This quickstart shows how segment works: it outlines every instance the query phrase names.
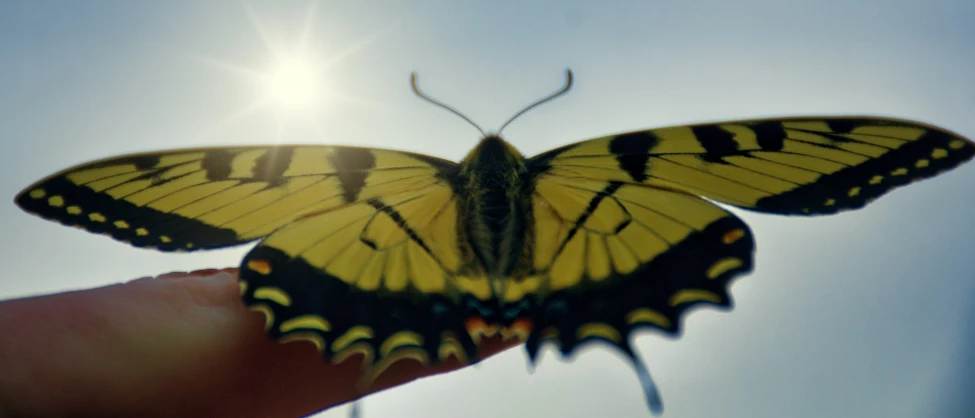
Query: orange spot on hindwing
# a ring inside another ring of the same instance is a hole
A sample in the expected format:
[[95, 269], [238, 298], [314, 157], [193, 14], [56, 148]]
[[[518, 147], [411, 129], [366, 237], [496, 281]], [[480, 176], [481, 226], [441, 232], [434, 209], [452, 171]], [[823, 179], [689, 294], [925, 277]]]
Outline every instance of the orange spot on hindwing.
[[246, 263], [247, 268], [256, 272], [263, 275], [267, 275], [271, 273], [271, 267], [270, 263], [265, 260], [248, 260], [247, 265]]
[[745, 236], [745, 231], [739, 227], [734, 229], [730, 230], [724, 234], [722, 238], [722, 242], [729, 245], [735, 242], [741, 238]]

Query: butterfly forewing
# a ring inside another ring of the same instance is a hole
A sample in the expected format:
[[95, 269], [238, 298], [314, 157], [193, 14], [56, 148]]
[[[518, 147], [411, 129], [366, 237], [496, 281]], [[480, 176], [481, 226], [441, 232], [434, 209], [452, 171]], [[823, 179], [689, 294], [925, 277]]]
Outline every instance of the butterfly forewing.
[[564, 176], [639, 183], [679, 190], [743, 208], [762, 212], [796, 215], [828, 214], [858, 208], [897, 187], [938, 174], [970, 159], [975, 152], [972, 142], [940, 128], [905, 120], [877, 118], [790, 118], [782, 119], [752, 120], [662, 128], [610, 136], [567, 146], [532, 158], [537, 170]]
[[[139, 247], [150, 247], [166, 251], [179, 250], [188, 251], [237, 245], [261, 238], [305, 214], [336, 207], [358, 199], [363, 190], [375, 194], [403, 183], [431, 178], [439, 173], [437, 166], [448, 170], [454, 163], [414, 154], [346, 147], [306, 146], [280, 146], [275, 147], [201, 148], [115, 157], [70, 168], [32, 185], [17, 196], [16, 203], [25, 210], [51, 220], [103, 234]], [[386, 183], [364, 188], [365, 176], [372, 171], [387, 171]]]

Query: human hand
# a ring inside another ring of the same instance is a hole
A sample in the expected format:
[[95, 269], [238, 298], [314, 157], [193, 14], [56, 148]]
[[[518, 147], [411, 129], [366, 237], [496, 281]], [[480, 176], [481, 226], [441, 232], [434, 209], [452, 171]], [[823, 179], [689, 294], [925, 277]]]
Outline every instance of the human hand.
[[[240, 301], [235, 268], [169, 274], [98, 288], [0, 302], [0, 416], [184, 416], [286, 417], [306, 415], [420, 378], [465, 367], [453, 358], [438, 366], [424, 366], [412, 360], [399, 361], [384, 372], [364, 394], [355, 389], [361, 368], [360, 355], [335, 365], [323, 359], [312, 344], [303, 342], [279, 344], [265, 337], [263, 315], [246, 310]], [[519, 344], [516, 340], [501, 341], [496, 338], [481, 341], [481, 359]]]

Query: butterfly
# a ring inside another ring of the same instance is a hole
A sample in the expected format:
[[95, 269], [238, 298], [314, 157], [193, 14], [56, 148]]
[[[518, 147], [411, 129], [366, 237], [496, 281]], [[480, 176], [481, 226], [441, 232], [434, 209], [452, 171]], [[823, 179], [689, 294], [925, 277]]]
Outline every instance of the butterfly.
[[[464, 363], [476, 362], [480, 339], [498, 334], [521, 339], [533, 364], [542, 343], [554, 343], [565, 357], [593, 340], [611, 344], [632, 360], [652, 412], [662, 411], [659, 392], [628, 340], [635, 330], [647, 328], [678, 336], [683, 314], [698, 304], [730, 308], [729, 282], [753, 269], [754, 238], [747, 224], [714, 201], [747, 210], [784, 215], [822, 215], [857, 209], [898, 187], [939, 174], [973, 158], [975, 143], [947, 130], [913, 121], [876, 117], [797, 117], [732, 121], [652, 129], [594, 138], [527, 158], [497, 134], [488, 134], [458, 163], [412, 152], [327, 145], [257, 146], [186, 149], [119, 156], [74, 166], [33, 184], [17, 196], [16, 203], [27, 212], [137, 246], [165, 251], [191, 251], [228, 247], [259, 241], [240, 263], [240, 290], [245, 305], [264, 314], [268, 337], [281, 342], [306, 341], [314, 344], [326, 360], [341, 362], [356, 354], [365, 359], [364, 380], [371, 381], [402, 358], [434, 364], [452, 357]], [[516, 116], [567, 91], [573, 82], [571, 71], [564, 89], [520, 111]], [[418, 91], [414, 75], [412, 87], [421, 98], [468, 118]]]

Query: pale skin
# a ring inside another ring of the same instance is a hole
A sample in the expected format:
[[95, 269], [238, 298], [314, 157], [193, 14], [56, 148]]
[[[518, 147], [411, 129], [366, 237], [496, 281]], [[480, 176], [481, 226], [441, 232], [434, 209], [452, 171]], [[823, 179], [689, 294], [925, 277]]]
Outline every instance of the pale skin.
[[[438, 366], [425, 366], [411, 360], [402, 360], [383, 373], [364, 394], [355, 387], [361, 370], [360, 355], [336, 365], [324, 360], [312, 344], [305, 342], [281, 344], [266, 339], [262, 315], [245, 309], [239, 298], [236, 268], [167, 274], [104, 287], [0, 302], [0, 417], [73, 416], [211, 417], [216, 416], [255, 417], [286, 417], [306, 415], [420, 378], [455, 370], [465, 367], [453, 358]], [[519, 344], [520, 342], [492, 339], [481, 342], [482, 359]]]

